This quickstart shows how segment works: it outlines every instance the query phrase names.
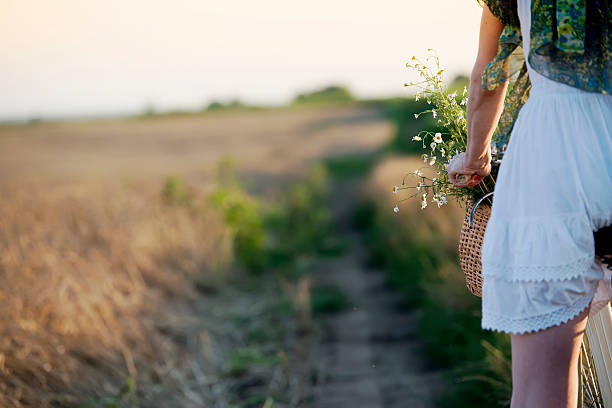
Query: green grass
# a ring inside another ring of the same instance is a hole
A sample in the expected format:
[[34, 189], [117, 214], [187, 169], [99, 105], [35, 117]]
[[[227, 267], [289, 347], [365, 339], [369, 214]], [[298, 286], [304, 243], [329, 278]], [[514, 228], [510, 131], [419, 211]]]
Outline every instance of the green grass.
[[360, 153], [329, 157], [323, 160], [323, 162], [330, 176], [337, 181], [345, 181], [345, 180], [358, 178], [366, 176], [377, 162], [380, 156], [375, 152], [373, 153]]
[[381, 209], [371, 202], [364, 202], [355, 211], [355, 222], [364, 232], [366, 245], [369, 249], [371, 261], [386, 269], [389, 282], [403, 294], [406, 305], [420, 309], [422, 313], [419, 323], [421, 337], [425, 340], [427, 353], [438, 365], [451, 369], [448, 379], [448, 387], [437, 403], [442, 407], [502, 406], [509, 401], [511, 389], [509, 371], [510, 351], [509, 336], [481, 329], [480, 300], [468, 292], [458, 263], [455, 245], [441, 235], [422, 213], [403, 214], [410, 219], [398, 228], [396, 217], [389, 213], [387, 208]]
[[319, 315], [336, 313], [345, 309], [348, 307], [349, 300], [343, 291], [339, 287], [332, 285], [320, 285], [312, 288], [311, 293], [311, 310], [314, 315]]
[[123, 386], [116, 395], [111, 397], [93, 400], [89, 401], [83, 406], [89, 408], [117, 408], [121, 406], [127, 406], [123, 403], [130, 399], [130, 406], [136, 407], [138, 406], [138, 402], [136, 394], [136, 383], [133, 377], [128, 377]]
[[246, 374], [249, 370], [259, 366], [273, 366], [279, 364], [279, 358], [275, 355], [264, 354], [256, 348], [252, 347], [244, 347], [231, 351], [228, 357], [229, 365], [227, 371], [227, 375], [236, 377]]

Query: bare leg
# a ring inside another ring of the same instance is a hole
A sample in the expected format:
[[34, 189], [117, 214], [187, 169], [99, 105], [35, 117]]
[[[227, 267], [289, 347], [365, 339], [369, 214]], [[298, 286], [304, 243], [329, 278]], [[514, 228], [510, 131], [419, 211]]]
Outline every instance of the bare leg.
[[589, 306], [577, 316], [566, 323], [533, 333], [517, 335], [511, 335], [512, 359], [512, 375], [513, 387], [511, 408], [576, 408], [578, 385], [577, 369], [581, 343], [585, 329], [588, 317]]

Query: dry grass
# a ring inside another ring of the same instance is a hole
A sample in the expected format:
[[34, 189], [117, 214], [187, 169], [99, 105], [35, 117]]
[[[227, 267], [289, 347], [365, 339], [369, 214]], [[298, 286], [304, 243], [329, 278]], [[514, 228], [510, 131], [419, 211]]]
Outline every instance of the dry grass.
[[[456, 245], [465, 212], [465, 208], [460, 207], [454, 200], [449, 199], [449, 204], [438, 208], [434, 203], [429, 203], [426, 209], [420, 210], [420, 197], [417, 196], [401, 203], [399, 213], [395, 214], [399, 224], [409, 228], [406, 224], [418, 219], [427, 223], [430, 228], [426, 230], [420, 229], [418, 234], [424, 234], [428, 231], [445, 239], [446, 245]], [[396, 197], [391, 191], [394, 185], [400, 185], [405, 174], [424, 167], [422, 160], [412, 157], [401, 156], [387, 159], [380, 163], [372, 172], [365, 188], [365, 192], [367, 196], [375, 198], [377, 204], [384, 208], [388, 208], [391, 215], [395, 199], [402, 199], [413, 194], [415, 190], [401, 190]], [[406, 177], [406, 185], [416, 185], [415, 177]], [[423, 173], [427, 173], [428, 169], [422, 169]], [[434, 174], [428, 174], [429, 178]]]
[[90, 180], [163, 180], [168, 174], [178, 174], [199, 185], [209, 182], [209, 175], [221, 157], [228, 156], [235, 158], [241, 170], [249, 174], [278, 175], [303, 171], [314, 161], [325, 155], [371, 150], [388, 140], [392, 133], [392, 126], [377, 110], [356, 106], [323, 107], [253, 112], [222, 112], [203, 115], [84, 122], [46, 123], [23, 126], [0, 126], [0, 172], [5, 180], [51, 180], [55, 181]]
[[128, 377], [136, 378], [138, 405], [154, 407], [227, 407], [227, 385], [217, 376], [223, 370], [228, 349], [240, 342], [226, 320], [228, 313], [247, 313], [253, 308], [242, 295], [218, 295], [214, 300], [207, 294], [224, 284], [232, 258], [231, 235], [216, 216], [203, 205], [198, 210], [164, 204], [159, 191], [166, 176], [177, 175], [200, 187], [210, 185], [212, 172], [222, 157], [236, 157], [239, 171], [249, 176], [252, 191], [278, 190], [281, 178], [308, 168], [312, 161], [329, 154], [370, 150], [385, 142], [391, 134], [391, 125], [372, 109], [350, 106], [180, 117], [65, 123], [51, 123], [0, 127], [0, 266], [0, 407], [110, 406], [99, 399], [119, 395]]
[[[162, 204], [158, 189], [111, 188], [107, 189], [81, 185], [62, 191], [31, 186], [5, 189], [0, 207], [0, 271], [3, 277], [0, 292], [0, 405], [4, 407], [73, 405], [84, 402], [83, 396], [94, 398], [117, 394], [128, 376], [135, 377], [149, 395], [139, 395], [143, 404], [155, 397], [154, 385], [164, 383], [164, 362], [180, 353], [180, 345], [168, 340], [165, 334], [160, 332], [159, 317], [162, 307], [168, 319], [170, 303], [178, 298], [188, 299], [194, 295], [193, 282], [199, 280], [201, 285], [211, 288], [222, 278], [219, 274], [231, 260], [231, 246], [227, 232], [215, 215], [203, 209], [198, 212]], [[162, 394], [172, 388], [165, 384], [159, 387]]]

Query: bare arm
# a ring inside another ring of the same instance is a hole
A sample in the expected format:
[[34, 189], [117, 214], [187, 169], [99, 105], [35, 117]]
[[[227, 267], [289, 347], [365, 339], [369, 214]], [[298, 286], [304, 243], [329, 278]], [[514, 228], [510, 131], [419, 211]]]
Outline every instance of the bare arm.
[[[483, 90], [481, 84], [481, 76], [488, 63], [494, 58], [497, 52], [498, 40], [504, 26], [490, 11], [487, 7], [484, 7], [481, 19], [478, 54], [472, 71], [470, 80], [469, 97], [467, 107], [467, 147], [465, 157], [455, 165], [448, 169], [450, 180], [456, 185], [466, 186], [465, 184], [458, 184], [455, 178], [456, 174], [475, 174], [483, 178], [490, 173], [490, 163], [491, 157], [490, 142], [500, 116], [503, 106], [503, 101], [507, 86], [507, 82], [492, 91]], [[471, 181], [467, 186], [472, 187], [476, 185], [479, 181]]]

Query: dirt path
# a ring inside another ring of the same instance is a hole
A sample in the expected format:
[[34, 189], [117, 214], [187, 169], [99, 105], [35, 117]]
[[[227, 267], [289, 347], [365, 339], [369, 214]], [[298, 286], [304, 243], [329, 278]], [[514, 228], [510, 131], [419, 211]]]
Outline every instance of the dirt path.
[[314, 391], [316, 408], [369, 408], [434, 407], [434, 398], [443, 389], [442, 371], [427, 367], [422, 341], [418, 337], [418, 310], [407, 310], [401, 307], [398, 294], [386, 285], [383, 271], [370, 269], [365, 266], [367, 253], [360, 236], [350, 222], [351, 210], [355, 195], [355, 186], [351, 184], [336, 187], [338, 200], [334, 202], [334, 210], [349, 249], [340, 257], [328, 260], [317, 275], [317, 282], [339, 286], [348, 297], [351, 307], [343, 312], [320, 319], [319, 345], [315, 347], [314, 356], [320, 377]]

